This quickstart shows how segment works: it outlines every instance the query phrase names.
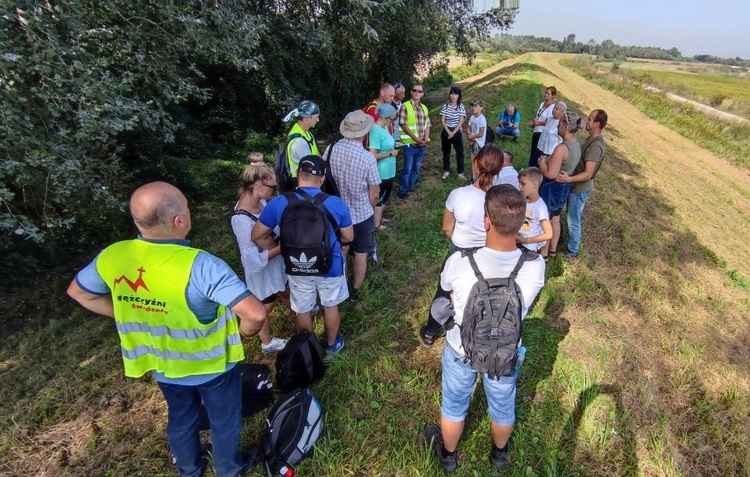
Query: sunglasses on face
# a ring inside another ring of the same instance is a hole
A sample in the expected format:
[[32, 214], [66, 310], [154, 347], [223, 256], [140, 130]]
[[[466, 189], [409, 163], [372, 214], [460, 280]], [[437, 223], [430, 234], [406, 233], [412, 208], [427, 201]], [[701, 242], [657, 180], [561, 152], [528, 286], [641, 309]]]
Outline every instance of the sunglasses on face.
[[422, 90], [414, 89], [410, 90], [415, 93], [421, 93], [424, 91]]
[[272, 189], [272, 193], [276, 193], [278, 189], [278, 185], [276, 184], [267, 184], [263, 183], [263, 185]]

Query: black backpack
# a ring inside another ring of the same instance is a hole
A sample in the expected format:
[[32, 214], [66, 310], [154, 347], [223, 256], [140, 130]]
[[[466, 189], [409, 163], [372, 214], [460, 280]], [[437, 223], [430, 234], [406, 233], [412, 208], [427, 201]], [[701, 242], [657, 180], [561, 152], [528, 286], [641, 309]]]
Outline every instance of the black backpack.
[[[333, 264], [333, 252], [331, 241], [329, 224], [333, 227], [338, 239], [339, 233], [339, 226], [335, 219], [322, 203], [330, 196], [321, 192], [314, 197], [300, 188], [295, 192], [287, 192], [282, 195], [288, 199], [288, 204], [282, 213], [280, 221], [280, 239], [281, 251], [285, 264], [285, 271], [286, 275], [303, 276], [322, 276], [328, 274]], [[303, 200], [298, 197], [297, 193], [303, 196]]]
[[334, 145], [339, 141], [335, 141], [328, 146], [328, 152], [324, 158], [327, 164], [325, 176], [325, 180], [321, 188], [322, 192], [333, 196], [340, 197], [341, 195], [335, 178], [332, 171], [330, 158]]
[[[267, 365], [263, 364], [240, 363], [236, 365], [240, 368], [242, 379], [242, 390], [241, 413], [243, 417], [247, 417], [256, 414], [269, 407], [273, 402], [272, 384], [268, 380], [271, 370]], [[198, 422], [199, 429], [204, 430], [210, 429], [210, 423], [205, 405], [201, 404], [200, 412]]]
[[523, 301], [520, 288], [515, 279], [519, 271], [527, 259], [533, 259], [534, 252], [523, 251], [514, 269], [508, 278], [496, 278], [485, 280], [475, 261], [473, 252], [467, 254], [472, 268], [477, 278], [477, 282], [472, 288], [466, 303], [461, 327], [461, 340], [467, 360], [472, 369], [482, 373], [486, 373], [492, 378], [510, 375], [516, 366], [518, 345], [521, 339], [522, 325], [522, 309]]
[[288, 390], [309, 387], [316, 381], [323, 377], [325, 373], [324, 352], [316, 335], [304, 330], [291, 337], [283, 349], [277, 354], [275, 367], [277, 388], [281, 390]]
[[485, 144], [490, 144], [495, 142], [496, 136], [494, 131], [492, 127], [488, 126], [486, 127], [485, 128]]
[[313, 447], [325, 430], [323, 419], [322, 408], [316, 399], [312, 395], [309, 389], [297, 389], [290, 392], [277, 401], [266, 420], [268, 433], [261, 439], [260, 446], [267, 474], [288, 477], [294, 476], [295, 472], [293, 466], [313, 453]]

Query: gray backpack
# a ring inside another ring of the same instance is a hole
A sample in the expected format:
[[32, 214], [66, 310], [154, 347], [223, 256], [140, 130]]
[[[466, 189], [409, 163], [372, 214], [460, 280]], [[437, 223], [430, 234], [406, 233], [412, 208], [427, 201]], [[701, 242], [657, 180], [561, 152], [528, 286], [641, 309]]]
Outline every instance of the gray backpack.
[[471, 368], [482, 373], [486, 373], [492, 378], [510, 375], [516, 366], [518, 346], [521, 338], [522, 326], [522, 309], [523, 301], [521, 291], [515, 280], [526, 259], [534, 259], [535, 252], [523, 250], [521, 256], [509, 277], [485, 280], [475, 261], [473, 252], [467, 254], [472, 268], [477, 278], [477, 282], [472, 288], [465, 307], [461, 329], [461, 339], [467, 361]]

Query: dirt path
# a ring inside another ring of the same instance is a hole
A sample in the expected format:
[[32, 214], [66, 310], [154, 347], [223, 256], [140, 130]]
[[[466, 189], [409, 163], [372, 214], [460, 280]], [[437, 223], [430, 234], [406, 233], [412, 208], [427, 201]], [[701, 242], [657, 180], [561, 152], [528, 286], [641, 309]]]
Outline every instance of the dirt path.
[[[527, 54], [521, 58], [547, 69], [549, 73], [539, 72], [543, 83], [556, 85], [561, 97], [578, 104], [585, 114], [596, 108], [604, 108], [609, 116], [609, 124], [605, 132], [608, 145], [616, 149], [632, 162], [643, 167], [646, 184], [638, 184], [657, 190], [674, 209], [681, 221], [699, 238], [700, 242], [726, 261], [729, 269], [737, 269], [744, 273], [750, 269], [750, 252], [745, 235], [750, 223], [750, 175], [747, 171], [731, 165], [727, 160], [702, 148], [697, 144], [649, 118], [625, 100], [585, 79], [558, 63], [565, 55], [546, 53]], [[630, 176], [621, 180], [633, 180]]]
[[[691, 105], [700, 111], [715, 116], [720, 119], [732, 122], [750, 123], [750, 120], [744, 118], [740, 116], [726, 112], [717, 109], [699, 102], [691, 100], [675, 94], [666, 92], [665, 96], [669, 99], [676, 102], [686, 103]], [[657, 93], [662, 93], [662, 90], [659, 89], [652, 86], [644, 85], [643, 86], [646, 90]]]

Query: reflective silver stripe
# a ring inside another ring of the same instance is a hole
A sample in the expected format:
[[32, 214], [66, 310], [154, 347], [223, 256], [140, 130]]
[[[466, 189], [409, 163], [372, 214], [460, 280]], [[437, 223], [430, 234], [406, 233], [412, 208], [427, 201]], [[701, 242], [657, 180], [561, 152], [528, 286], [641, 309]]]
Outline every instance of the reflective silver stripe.
[[116, 323], [118, 333], [123, 334], [143, 332], [148, 333], [155, 337], [159, 337], [168, 336], [174, 339], [200, 339], [205, 338], [226, 326], [226, 320], [221, 318], [210, 328], [205, 330], [195, 329], [176, 329], [170, 328], [164, 325], [154, 326], [150, 326], [146, 323], [134, 322]]
[[[193, 353], [158, 349], [151, 346], [142, 345], [130, 350], [121, 347], [122, 356], [127, 359], [133, 360], [150, 355], [163, 360], [168, 360], [203, 361], [218, 358], [226, 355], [228, 351], [227, 343], [223, 343], [211, 349], [199, 351]], [[233, 336], [226, 341], [231, 345], [235, 337]], [[239, 336], [237, 336], [235, 341], [239, 342]]]

